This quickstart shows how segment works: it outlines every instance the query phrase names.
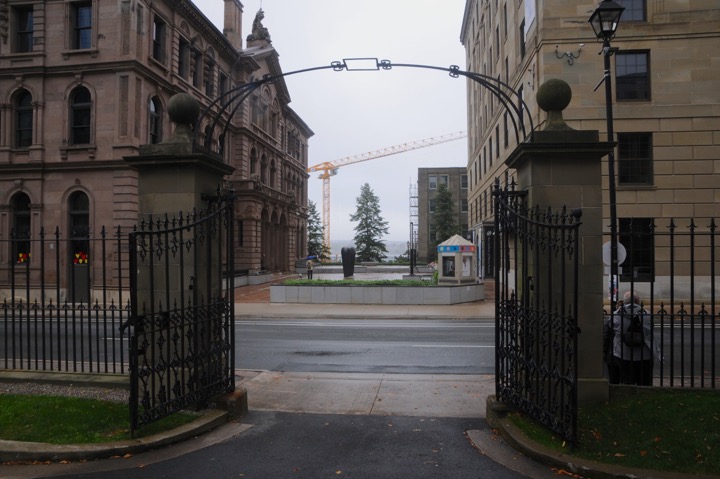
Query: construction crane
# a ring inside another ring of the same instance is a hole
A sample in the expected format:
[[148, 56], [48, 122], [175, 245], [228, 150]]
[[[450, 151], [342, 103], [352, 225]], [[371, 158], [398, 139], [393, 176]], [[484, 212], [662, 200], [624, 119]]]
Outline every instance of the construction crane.
[[325, 248], [330, 249], [330, 178], [336, 175], [339, 167], [414, 150], [449, 142], [467, 137], [467, 132], [461, 131], [453, 133], [410, 142], [371, 151], [361, 154], [325, 162], [307, 168], [307, 173], [320, 172], [318, 178], [323, 179], [323, 205], [322, 222], [324, 235], [323, 240]]

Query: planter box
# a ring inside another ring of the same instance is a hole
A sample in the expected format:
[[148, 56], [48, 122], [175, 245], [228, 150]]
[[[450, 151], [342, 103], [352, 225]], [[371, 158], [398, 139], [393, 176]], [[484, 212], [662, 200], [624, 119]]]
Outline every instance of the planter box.
[[469, 284], [467, 285], [442, 285], [423, 287], [399, 286], [295, 286], [271, 285], [270, 303], [338, 304], [425, 305], [449, 305], [484, 300], [484, 284]]

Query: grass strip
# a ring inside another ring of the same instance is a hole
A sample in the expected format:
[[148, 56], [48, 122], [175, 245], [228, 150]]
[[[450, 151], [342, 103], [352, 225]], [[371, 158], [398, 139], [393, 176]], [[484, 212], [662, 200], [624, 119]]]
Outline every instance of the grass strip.
[[[129, 412], [127, 404], [114, 402], [71, 397], [2, 394], [0, 398], [0, 438], [6, 440], [47, 443], [60, 445], [69, 444], [92, 444], [126, 440], [131, 439], [129, 424]], [[170, 416], [137, 430], [135, 437], [142, 437], [169, 430], [188, 423], [197, 418], [196, 414], [182, 412]]]
[[574, 451], [570, 451], [564, 441], [548, 429], [520, 413], [512, 413], [509, 418], [531, 439], [553, 450], [585, 459], [608, 464], [690, 474], [717, 474], [720, 461], [720, 394], [716, 391], [670, 390], [655, 390], [614, 400], [610, 403], [582, 404], [579, 410], [578, 423], [578, 444]]

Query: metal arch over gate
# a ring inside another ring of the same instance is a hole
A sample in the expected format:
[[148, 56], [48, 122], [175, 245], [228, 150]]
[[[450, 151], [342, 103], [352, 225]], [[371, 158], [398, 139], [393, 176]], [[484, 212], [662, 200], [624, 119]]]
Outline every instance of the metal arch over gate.
[[573, 443], [577, 440], [578, 301], [579, 233], [581, 210], [555, 212], [527, 207], [527, 191], [516, 191], [513, 184], [503, 187], [497, 179], [494, 190], [496, 272], [496, 393], [498, 400], [517, 408]]
[[[400, 63], [393, 63], [389, 60], [370, 57], [364, 58], [350, 58], [331, 62], [330, 64], [293, 71], [277, 75], [266, 75], [262, 78], [235, 88], [228, 91], [216, 99], [203, 110], [197, 120], [194, 130], [196, 135], [201, 131], [199, 127], [206, 117], [212, 116], [211, 128], [213, 129], [222, 121], [226, 122], [220, 138], [224, 138], [230, 124], [229, 119], [233, 117], [245, 99], [262, 85], [271, 84], [285, 77], [314, 71], [331, 70], [336, 72], [351, 71], [386, 71], [395, 68], [408, 68], [423, 69], [447, 72], [451, 78], [465, 77], [476, 82], [488, 90], [510, 114], [510, 118], [513, 126], [517, 142], [531, 139], [530, 134], [534, 129], [533, 121], [523, 97], [508, 84], [496, 78], [486, 75], [461, 70], [458, 66], [442, 67], [418, 64]], [[204, 147], [210, 148], [211, 138], [206, 138]], [[524, 125], [527, 117], [529, 128]]]

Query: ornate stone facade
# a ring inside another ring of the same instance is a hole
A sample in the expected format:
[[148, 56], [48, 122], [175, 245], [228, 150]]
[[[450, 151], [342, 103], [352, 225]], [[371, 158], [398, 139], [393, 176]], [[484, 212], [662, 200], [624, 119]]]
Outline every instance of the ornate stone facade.
[[[167, 114], [168, 99], [176, 93], [187, 92], [197, 99], [203, 109], [231, 90], [266, 75], [282, 74], [277, 55], [267, 35], [242, 46], [242, 4], [237, 0], [225, 0], [225, 24], [222, 32], [210, 23], [194, 3], [188, 0], [41, 1], [15, 2], [6, 0], [0, 3], [0, 237], [7, 239], [18, 224], [18, 211], [30, 218], [20, 223], [34, 235], [42, 230], [69, 232], [73, 215], [82, 214], [91, 235], [120, 228], [131, 228], [138, 220], [137, 173], [122, 158], [137, 155], [142, 145], [168, 141], [173, 128]], [[236, 192], [236, 271], [293, 270], [296, 258], [304, 258], [306, 241], [308, 140], [314, 133], [290, 107], [290, 96], [283, 79], [258, 90], [242, 103], [231, 118], [227, 112], [213, 125], [219, 109], [216, 105], [195, 129], [196, 141], [222, 154], [223, 160], [236, 169], [227, 179]], [[7, 268], [16, 253], [0, 250], [0, 268]], [[72, 201], [79, 198], [88, 209], [75, 212]], [[62, 252], [61, 264], [71, 260]]]

